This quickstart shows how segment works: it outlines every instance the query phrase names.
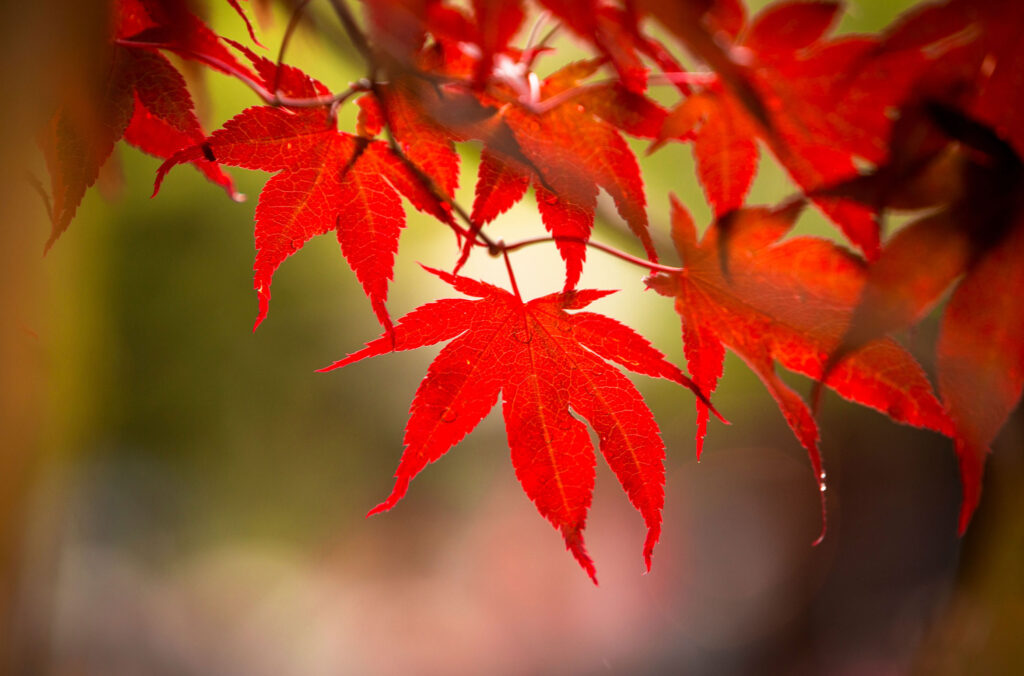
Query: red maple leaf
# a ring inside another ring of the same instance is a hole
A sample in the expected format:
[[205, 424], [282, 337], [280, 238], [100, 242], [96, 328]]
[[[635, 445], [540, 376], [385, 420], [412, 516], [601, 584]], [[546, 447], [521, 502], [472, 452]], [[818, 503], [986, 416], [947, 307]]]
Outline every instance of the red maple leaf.
[[[189, 9], [190, 3], [185, 0], [117, 0], [122, 7], [121, 12], [130, 19], [122, 23], [117, 42], [122, 45], [147, 49], [159, 49], [172, 51], [184, 58], [191, 59], [228, 74], [251, 77], [252, 73], [243, 65], [227, 47], [222, 39]], [[245, 21], [251, 36], [252, 30], [244, 11], [234, 0], [227, 0]], [[144, 17], [141, 22], [134, 19]]]
[[433, 110], [442, 105], [429, 87], [416, 87], [417, 83], [409, 77], [396, 79], [388, 85], [378, 85], [373, 92], [360, 97], [357, 103], [360, 107], [359, 124], [360, 132], [370, 137], [378, 136], [385, 127], [389, 129], [406, 158], [418, 167], [431, 181], [435, 190], [442, 196], [452, 198], [458, 185], [459, 158], [453, 143], [455, 137], [451, 131], [441, 126], [427, 109], [428, 104]]
[[[821, 378], [830, 351], [838, 345], [866, 280], [866, 267], [859, 258], [823, 239], [805, 237], [779, 242], [792, 226], [804, 203], [797, 202], [776, 210], [754, 208], [735, 211], [729, 221], [728, 274], [723, 273], [720, 226], [711, 226], [699, 244], [691, 216], [677, 200], [672, 201], [673, 240], [685, 266], [682, 273], [659, 273], [647, 279], [648, 286], [674, 299], [682, 321], [685, 355], [698, 388], [712, 393], [722, 372], [725, 345], [734, 351], [756, 372], [774, 398], [793, 432], [808, 452], [817, 481], [824, 491], [825, 482], [818, 447], [818, 428], [805, 402], [775, 373], [775, 363], [814, 379]], [[950, 434], [950, 423], [922, 369], [906, 351], [890, 339], [875, 340], [830, 373], [823, 383], [845, 398], [879, 410], [896, 421]], [[708, 416], [703, 403], [697, 402], [701, 435]]]
[[[1024, 50], [1020, 50], [1020, 37], [1024, 28], [1024, 14], [1015, 0], [952, 0], [945, 3], [925, 4], [906, 14], [886, 30], [870, 61], [859, 66], [867, 71], [884, 69], [887, 63], [898, 63], [901, 70], [908, 71], [911, 81], [925, 79], [932, 86], [949, 86], [951, 82], [968, 84], [974, 95], [964, 112], [989, 126], [1012, 144], [1018, 154], [1024, 155], [1024, 112], [1018, 102], [1021, 82], [1024, 78]], [[931, 58], [906, 59], [907, 54], [923, 54]], [[879, 141], [887, 137], [883, 134], [878, 134]]]
[[[153, 51], [116, 44], [111, 47], [106, 74], [99, 90], [65, 102], [52, 118], [39, 139], [51, 178], [50, 205], [52, 232], [46, 244], [47, 250], [67, 228], [87, 190], [97, 180], [100, 170], [121, 138], [145, 152], [160, 158], [170, 157], [175, 151], [205, 139], [205, 134], [193, 110], [193, 104], [184, 79], [165, 57]], [[161, 3], [122, 0], [115, 4], [115, 40], [140, 30], [159, 27]], [[209, 179], [222, 187], [232, 198], [240, 199], [230, 178], [214, 163], [200, 157], [192, 162]], [[181, 7], [181, 12], [213, 35], [201, 21]]]
[[540, 0], [542, 5], [564, 21], [572, 30], [589, 41], [609, 59], [618, 73], [622, 86], [630, 92], [642, 93], [647, 86], [648, 70], [641, 58], [641, 53], [651, 56], [657, 60], [660, 55], [667, 54], [654, 40], [640, 33], [636, 25], [636, 18], [630, 8], [620, 9], [599, 0]]
[[[1019, 401], [1024, 387], [1024, 311], [1018, 299], [1005, 291], [1024, 287], [1024, 163], [1010, 142], [985, 125], [944, 104], [929, 102], [905, 109], [893, 132], [891, 161], [871, 173], [832, 188], [829, 192], [852, 197], [880, 209], [891, 206], [930, 207], [930, 212], [894, 234], [869, 272], [849, 327], [829, 359], [829, 369], [847, 363], [870, 339], [917, 324], [935, 307], [948, 287], [956, 286], [943, 315], [937, 347], [938, 385], [954, 425], [963, 493], [958, 530], [963, 534], [980, 500], [985, 459], [996, 436]], [[935, 144], [937, 127], [944, 143]]]
[[584, 548], [582, 534], [594, 484], [595, 464], [593, 449], [585, 426], [573, 413], [588, 421], [599, 437], [600, 450], [648, 527], [643, 553], [647, 568], [660, 533], [664, 480], [664, 447], [654, 418], [631, 382], [606, 361], [612, 361], [634, 372], [675, 381], [699, 393], [693, 383], [637, 333], [614, 320], [591, 312], [574, 312], [613, 292], [584, 290], [548, 295], [525, 303], [515, 295], [485, 283], [427, 268], [459, 291], [476, 299], [445, 299], [423, 305], [397, 321], [392, 336], [385, 335], [324, 370], [337, 368], [395, 350], [407, 350], [450, 340], [431, 365], [414, 398], [405, 432], [405, 448], [391, 495], [369, 514], [389, 510], [404, 496], [411, 480], [429, 463], [436, 461], [478, 425], [500, 395], [514, 469], [529, 498], [562, 534], [568, 549], [596, 583], [595, 569]]
[[[518, 146], [531, 164], [528, 168], [499, 152], [483, 152], [472, 217], [475, 224], [487, 224], [520, 200], [531, 180], [537, 196], [538, 209], [547, 230], [558, 239], [557, 245], [567, 267], [565, 289], [570, 290], [578, 282], [586, 252], [585, 242], [590, 238], [599, 186], [611, 195], [621, 216], [640, 239], [650, 260], [656, 260], [657, 256], [649, 234], [642, 180], [635, 156], [615, 127], [591, 113], [586, 106], [588, 99], [576, 100], [572, 95], [559, 104], [557, 96], [575, 90], [579, 82], [596, 71], [600, 61], [571, 63], [547, 78], [541, 86], [535, 103], [540, 111], [528, 105], [512, 104], [504, 106], [501, 116], [513, 133]], [[618, 95], [614, 89], [603, 89], [599, 92], [589, 92], [593, 100]]]
[[[249, 108], [233, 118], [202, 143], [179, 151], [159, 168], [154, 194], [168, 171], [175, 165], [205, 157], [223, 164], [277, 173], [263, 187], [256, 210], [254, 282], [260, 305], [254, 328], [264, 320], [269, 307], [272, 277], [278, 266], [314, 236], [335, 230], [343, 254], [362, 285], [381, 324], [391, 326], [385, 304], [400, 232], [406, 221], [399, 194], [404, 195], [417, 208], [445, 221], [451, 220], [446, 208], [386, 143], [338, 131], [329, 107], [294, 108], [262, 106]], [[278, 77], [275, 64], [265, 59], [251, 56], [265, 84], [277, 83], [278, 91], [291, 97], [308, 99], [330, 95], [326, 87], [295, 68], [286, 66]]]
[[[473, 18], [457, 8], [443, 5], [438, 2], [430, 3], [427, 14], [427, 26], [436, 39], [447, 43], [466, 56], [475, 57], [472, 69], [472, 81], [475, 88], [483, 88], [494, 71], [496, 57], [508, 59], [503, 54], [520, 27], [525, 16], [521, 0], [472, 0]], [[467, 49], [469, 45], [476, 47]]]
[[[824, 40], [839, 8], [839, 3], [798, 1], [772, 5], [748, 23], [744, 18], [742, 6], [731, 2], [727, 30], [707, 16], [703, 23], [670, 16], [662, 18], [685, 39], [706, 47], [697, 53], [718, 71], [697, 95], [687, 98], [669, 114], [660, 138], [693, 138], [699, 178], [717, 217], [742, 206], [757, 169], [759, 139], [767, 144], [798, 185], [806, 191], [857, 174], [855, 158], [879, 160], [885, 147], [877, 142], [888, 126], [887, 109], [901, 102], [894, 98], [901, 90], [873, 73], [860, 81], [856, 68], [878, 41], [860, 36]], [[879, 231], [870, 211], [860, 204], [821, 197], [814, 202], [840, 227], [847, 237], [870, 258], [878, 257]], [[718, 44], [724, 39], [731, 43], [724, 51]]]

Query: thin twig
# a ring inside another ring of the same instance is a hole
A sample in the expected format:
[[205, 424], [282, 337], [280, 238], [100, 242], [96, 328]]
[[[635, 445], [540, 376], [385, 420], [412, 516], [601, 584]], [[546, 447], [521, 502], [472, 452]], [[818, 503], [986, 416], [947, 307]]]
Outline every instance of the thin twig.
[[502, 253], [508, 274], [513, 291], [515, 296], [520, 303], [522, 303], [522, 299], [515, 277], [508, 254], [508, 249], [502, 251]]
[[[355, 83], [344, 91], [330, 96], [310, 97], [291, 97], [272, 92], [240, 69], [215, 57], [188, 52], [191, 57], [235, 78], [251, 89], [266, 104], [275, 107], [307, 108], [335, 106], [344, 101], [354, 94], [368, 89], [367, 85], [362, 81]], [[119, 39], [114, 43], [124, 46], [150, 49], [166, 47], [158, 44]]]
[[540, 13], [532, 25], [522, 52], [521, 51], [519, 62], [529, 67], [536, 55], [538, 50], [543, 44], [553, 33], [557, 26], [553, 27], [552, 31], [545, 35], [543, 40], [538, 44], [537, 48], [534, 47], [537, 36], [539, 32], [550, 17], [549, 12], [545, 11]]
[[503, 253], [516, 250], [531, 245], [550, 242], [574, 242], [593, 248], [635, 265], [654, 271], [672, 273], [679, 273], [684, 272], [682, 268], [664, 265], [637, 257], [605, 244], [598, 242], [570, 236], [546, 236], [523, 240], [509, 244], [502, 242], [497, 242], [493, 246]]
[[303, 0], [296, 5], [286, 29], [281, 42], [277, 58], [273, 88], [275, 94], [280, 91], [280, 81], [284, 57], [288, 44], [302, 17], [303, 11], [311, 0]]
[[536, 46], [532, 48], [527, 52], [527, 56], [523, 62], [527, 67], [531, 67], [537, 56], [538, 56], [543, 52], [546, 47], [548, 42], [561, 30], [561, 23], [554, 25], [541, 39]]
[[368, 68], [368, 74], [371, 81], [375, 79], [375, 75], [378, 65], [375, 55], [365, 35], [359, 27], [348, 7], [343, 0], [330, 0], [331, 4], [339, 18], [349, 39], [365, 60]]

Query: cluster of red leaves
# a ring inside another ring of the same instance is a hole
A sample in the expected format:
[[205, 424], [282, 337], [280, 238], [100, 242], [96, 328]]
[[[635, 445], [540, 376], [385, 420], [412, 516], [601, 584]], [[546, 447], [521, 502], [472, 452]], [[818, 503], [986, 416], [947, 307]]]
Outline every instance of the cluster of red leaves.
[[[825, 485], [813, 410], [775, 374], [776, 362], [897, 421], [954, 436], [964, 487], [961, 532], [979, 501], [984, 458], [1024, 387], [1024, 312], [1006, 290], [1024, 284], [1023, 121], [1015, 96], [1024, 77], [1023, 17], [1011, 0], [954, 0], [921, 7], [876, 37], [829, 35], [842, 7], [835, 1], [800, 0], [778, 3], [750, 18], [740, 0], [537, 1], [537, 6], [583, 41], [594, 55], [540, 78], [534, 68], [552, 52], [538, 23], [522, 47], [514, 46], [530, 12], [525, 0], [474, 0], [467, 6], [436, 0], [367, 1], [365, 29], [341, 2], [331, 3], [368, 69], [367, 78], [338, 93], [300, 71], [218, 37], [180, 0], [120, 0], [114, 4], [109, 74], [101, 92], [57, 111], [41, 141], [51, 173], [53, 240], [64, 230], [120, 137], [163, 159], [156, 185], [177, 164], [190, 163], [235, 195], [221, 164], [271, 172], [256, 209], [254, 285], [260, 302], [256, 325], [266, 316], [275, 269], [314, 236], [333, 230], [385, 333], [331, 368], [388, 352], [447, 342], [415, 395], [394, 491], [374, 512], [392, 508], [414, 476], [472, 431], [500, 395], [515, 470], [528, 496], [562, 533], [568, 548], [593, 578], [581, 536], [594, 482], [594, 453], [580, 415], [597, 432], [601, 451], [647, 525], [646, 565], [660, 533], [665, 453], [656, 424], [638, 392], [609, 362], [689, 387], [697, 396], [698, 455], [727, 346], [759, 374], [809, 458], [823, 492]], [[609, 292], [576, 289], [590, 246], [599, 189], [606, 192], [648, 258], [613, 252], [650, 270], [647, 285], [674, 299], [693, 382], [632, 330], [604, 316], [578, 311]], [[684, 206], [672, 200], [672, 234], [683, 267], [658, 265], [640, 168], [624, 135], [652, 140], [651, 152], [673, 140], [692, 144], [699, 179], [716, 218], [701, 240]], [[404, 217], [402, 198], [453, 230], [463, 247], [452, 273], [430, 270], [469, 298], [427, 303], [392, 325], [385, 305]], [[524, 303], [518, 294], [509, 255], [515, 247], [490, 240], [485, 228], [533, 188], [541, 220], [566, 264], [562, 291]], [[248, 84], [266, 104], [243, 111], [209, 136], [199, 128], [184, 81], [161, 51], [191, 59]], [[937, 347], [940, 402], [919, 364], [888, 335], [920, 322], [954, 284]], [[764, 145], [789, 174], [802, 195], [773, 209], [745, 205]], [[513, 293], [454, 274], [478, 245], [505, 257]], [[784, 238], [807, 203], [821, 210], [859, 254], [820, 238]], [[468, 211], [453, 201], [459, 178], [458, 142], [483, 146], [473, 205]], [[879, 225], [887, 208], [929, 208], [927, 215], [886, 240]], [[674, 84], [680, 100], [668, 111], [647, 96], [651, 84]], [[360, 108], [354, 131], [339, 130], [335, 110], [352, 98]], [[686, 72], [675, 46], [708, 71]], [[651, 35], [657, 24], [673, 38], [667, 46]]]
[[[120, 138], [156, 157], [167, 158], [183, 147], [202, 142], [206, 136], [194, 112], [192, 100], [183, 77], [167, 59], [148, 45], [152, 42], [184, 57], [206, 62], [221, 62], [236, 67], [241, 67], [209, 28], [184, 3], [153, 0], [116, 0], [111, 9], [111, 41], [102, 78], [93, 84], [93, 90], [68, 97], [41, 131], [40, 140], [51, 178], [50, 205], [52, 232], [46, 246], [50, 247], [69, 225], [87, 189], [96, 182], [102, 167]], [[210, 180], [224, 188], [232, 198], [239, 199], [231, 180], [216, 163], [199, 158], [194, 163]]]

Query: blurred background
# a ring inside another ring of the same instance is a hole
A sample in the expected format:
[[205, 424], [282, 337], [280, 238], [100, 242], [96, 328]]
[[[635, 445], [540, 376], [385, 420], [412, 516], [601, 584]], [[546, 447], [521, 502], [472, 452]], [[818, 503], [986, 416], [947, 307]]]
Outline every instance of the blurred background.
[[[157, 199], [148, 199], [158, 162], [120, 143], [109, 172], [90, 190], [71, 228], [44, 259], [49, 221], [25, 174], [45, 175], [32, 132], [58, 92], [90, 68], [90, 40], [104, 28], [94, 5], [48, 1], [3, 7], [3, 72], [8, 91], [0, 140], [2, 163], [0, 402], [0, 652], [7, 673], [68, 675], [177, 674], [794, 674], [1021, 673], [1024, 661], [1018, 630], [1024, 621], [1024, 420], [1019, 409], [995, 445], [980, 510], [964, 539], [955, 537], [959, 487], [951, 442], [936, 435], [895, 425], [880, 415], [827, 396], [822, 415], [823, 453], [829, 476], [829, 537], [811, 548], [820, 527], [817, 490], [805, 455], [756, 377], [731, 355], [715, 401], [733, 426], [712, 423], [701, 463], [694, 460], [692, 395], [667, 383], [635, 378], [661, 426], [668, 450], [665, 525], [651, 574], [642, 574], [643, 523], [601, 461], [586, 537], [602, 585], [595, 588], [516, 484], [498, 411], [413, 483], [407, 498], [388, 514], [363, 518], [390, 490], [410, 400], [437, 348], [382, 357], [328, 374], [314, 372], [379, 335], [379, 328], [332, 235], [312, 241], [278, 269], [269, 317], [255, 334], [252, 216], [266, 174], [230, 170], [249, 201], [236, 205], [189, 167], [174, 170]], [[642, 271], [591, 251], [582, 286], [624, 289], [593, 307], [636, 328], [679, 364], [683, 362], [678, 321], [669, 300], [642, 291]], [[402, 241], [389, 307], [394, 317], [451, 291], [417, 265], [451, 267], [456, 245], [445, 228], [411, 213]], [[710, 215], [693, 175], [690, 148], [675, 144], [642, 161], [653, 227], [667, 233], [667, 193], [674, 190], [704, 224]], [[360, 75], [344, 50], [331, 47], [336, 25], [321, 12], [320, 35], [307, 25], [296, 36], [287, 58], [338, 90]], [[246, 89], [216, 74], [200, 83], [199, 107], [209, 130], [257, 100]], [[552, 247], [532, 247], [513, 257], [524, 297], [548, 293], [561, 286], [561, 266]], [[494, 224], [495, 235], [514, 240], [543, 231], [530, 198]], [[853, 2], [840, 29], [877, 31], [900, 9]], [[775, 203], [794, 190], [779, 170], [766, 166], [749, 201]], [[261, 24], [260, 38], [275, 55], [288, 15], [275, 7]], [[210, 20], [219, 32], [241, 39], [245, 30], [237, 16], [215, 3]], [[466, 273], [505, 286], [504, 266], [479, 255]], [[637, 246], [608, 215], [595, 236], [631, 251]], [[466, 145], [460, 199], [471, 203], [477, 150]], [[927, 365], [934, 320], [906, 338]], [[798, 229], [831, 237], [832, 228], [811, 214]], [[809, 382], [790, 380], [806, 394]]]

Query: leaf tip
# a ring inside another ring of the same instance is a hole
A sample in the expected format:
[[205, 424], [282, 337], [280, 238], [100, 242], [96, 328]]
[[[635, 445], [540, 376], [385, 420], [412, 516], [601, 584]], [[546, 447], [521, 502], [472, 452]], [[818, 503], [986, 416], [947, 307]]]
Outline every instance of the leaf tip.
[[645, 566], [645, 574], [651, 572], [653, 551], [655, 546], [659, 540], [661, 531], [660, 523], [656, 523], [649, 527], [643, 550], [643, 555]]
[[962, 492], [961, 504], [958, 519], [958, 535], [962, 537], [965, 533], [980, 502], [983, 480], [985, 458], [991, 450], [984, 446], [973, 444], [961, 438], [956, 439], [955, 448], [959, 461]]
[[409, 485], [410, 479], [404, 476], [399, 475], [390, 495], [383, 501], [369, 511], [366, 516], [366, 519], [376, 514], [388, 511], [398, 503], [405, 494]]
[[571, 526], [564, 523], [561, 528], [566, 547], [584, 570], [596, 586], [598, 586], [595, 566], [585, 549], [582, 536], [581, 527], [579, 524]]
[[258, 309], [257, 316], [254, 322], [253, 329], [254, 334], [268, 314], [270, 298], [270, 278], [258, 274], [254, 281], [254, 288], [257, 292], [258, 304]]
[[388, 505], [386, 501], [379, 504], [367, 512], [367, 513], [365, 518], [369, 518], [377, 514], [390, 510], [391, 505]]

